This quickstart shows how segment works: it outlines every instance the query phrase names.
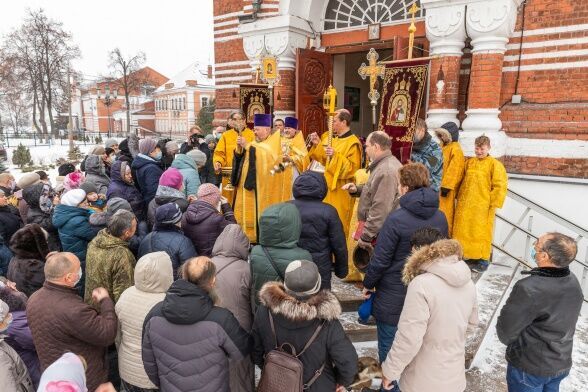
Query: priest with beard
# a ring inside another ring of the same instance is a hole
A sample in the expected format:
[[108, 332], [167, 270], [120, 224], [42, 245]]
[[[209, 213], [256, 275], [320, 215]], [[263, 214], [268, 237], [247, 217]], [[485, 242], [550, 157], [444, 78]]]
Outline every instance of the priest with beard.
[[258, 221], [265, 208], [273, 204], [285, 201], [282, 193], [284, 177], [284, 172], [271, 173], [275, 165], [279, 163], [281, 156], [281, 147], [280, 132], [272, 133], [272, 127], [271, 114], [254, 114], [254, 126], [255, 142], [250, 142], [243, 136], [239, 136], [236, 141], [237, 145], [234, 153], [231, 183], [235, 185], [233, 207], [236, 219], [251, 242], [257, 244], [258, 234]]

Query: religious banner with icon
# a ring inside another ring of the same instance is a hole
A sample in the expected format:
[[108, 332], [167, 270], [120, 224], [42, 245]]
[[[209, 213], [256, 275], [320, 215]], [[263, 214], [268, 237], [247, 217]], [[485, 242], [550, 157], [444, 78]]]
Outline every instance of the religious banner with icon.
[[267, 85], [242, 84], [240, 87], [240, 106], [245, 114], [246, 126], [253, 130], [253, 120], [254, 114], [271, 114], [272, 105], [270, 104], [271, 96], [270, 91]]
[[384, 80], [383, 97], [380, 113], [378, 130], [386, 132], [392, 139], [392, 152], [404, 165], [410, 158], [412, 147], [412, 139], [424, 94], [427, 81], [427, 73], [430, 59], [426, 59], [416, 59], [386, 64]]

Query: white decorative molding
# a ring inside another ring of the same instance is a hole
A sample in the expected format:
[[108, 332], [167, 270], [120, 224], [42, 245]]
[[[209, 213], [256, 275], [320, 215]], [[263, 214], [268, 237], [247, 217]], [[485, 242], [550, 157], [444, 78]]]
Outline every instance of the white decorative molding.
[[509, 137], [507, 141], [507, 146], [506, 155], [513, 156], [527, 156], [549, 158], [588, 159], [588, 141], [582, 140], [565, 140], [543, 139], [515, 138]]
[[245, 53], [249, 59], [256, 58], [260, 57], [264, 50], [264, 35], [250, 35], [243, 38], [243, 46]]
[[[547, 47], [556, 46], [579, 45], [588, 43], [588, 37], [580, 37], [576, 38], [564, 39], [541, 41], [531, 42], [523, 42], [522, 49], [547, 48]], [[520, 47], [520, 43], [516, 43], [507, 45], [507, 50], [514, 50], [518, 51]]]
[[430, 43], [431, 56], [461, 56], [465, 43], [466, 36], [465, 25], [465, 5], [458, 5], [456, 6], [437, 7], [430, 9], [426, 9], [425, 26], [426, 24], [426, 36]]
[[282, 120], [286, 117], [296, 117], [296, 113], [293, 111], [280, 111], [276, 110], [275, 112], [274, 110], [274, 119], [282, 119]]
[[468, 35], [472, 38], [473, 53], [505, 53], [509, 39], [513, 36], [517, 17], [519, 0], [489, 0], [475, 2], [468, 4], [466, 18], [466, 27]]
[[459, 127], [460, 123], [457, 118], [458, 110], [454, 109], [431, 109], [427, 111], [426, 125], [429, 129], [441, 127], [444, 124], [448, 122], [455, 122]]
[[478, 109], [468, 109], [466, 112], [467, 118], [463, 122], [462, 127], [465, 132], [484, 132], [488, 133], [501, 131], [502, 123], [498, 116], [499, 116], [500, 110], [496, 109], [476, 108]]

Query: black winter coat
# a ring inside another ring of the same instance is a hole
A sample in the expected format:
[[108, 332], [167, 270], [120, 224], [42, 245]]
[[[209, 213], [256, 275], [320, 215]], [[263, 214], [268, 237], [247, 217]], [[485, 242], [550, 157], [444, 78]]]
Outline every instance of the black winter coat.
[[307, 391], [312, 392], [334, 391], [337, 384], [349, 386], [352, 382], [357, 372], [358, 357], [355, 348], [345, 333], [338, 318], [341, 313], [341, 307], [334, 294], [327, 290], [323, 290], [304, 301], [299, 300], [287, 294], [282, 283], [274, 282], [267, 282], [260, 291], [261, 304], [257, 309], [253, 326], [254, 347], [253, 354], [254, 363], [262, 368], [264, 361], [264, 356], [275, 348], [275, 341], [269, 322], [269, 310], [274, 321], [278, 345], [286, 342], [293, 345], [297, 353], [301, 351], [319, 325], [324, 322], [323, 328], [315, 340], [303, 355], [299, 357], [303, 365], [303, 382], [307, 383], [318, 369], [325, 363], [326, 365], [321, 375], [311, 386]]
[[153, 231], [145, 236], [141, 242], [138, 253], [139, 258], [149, 253], [160, 251], [166, 252], [170, 256], [174, 273], [174, 279], [177, 279], [177, 270], [184, 262], [193, 257], [198, 256], [191, 241], [183, 234], [182, 230], [174, 225], [165, 225], [157, 223]]
[[379, 234], [377, 243], [372, 258], [369, 263], [363, 284], [366, 289], [376, 289], [375, 297], [373, 301], [372, 314], [379, 322], [397, 326], [403, 306], [407, 288], [402, 281], [402, 273], [406, 260], [412, 249], [410, 243], [411, 237], [416, 230], [427, 227], [437, 228], [446, 238], [448, 231], [446, 216], [438, 209], [439, 203], [439, 195], [431, 187], [417, 189], [407, 193], [399, 199], [400, 208], [389, 214]]
[[229, 392], [229, 360], [240, 360], [250, 354], [252, 345], [251, 336], [239, 326], [238, 322], [229, 310], [214, 305], [212, 299], [204, 290], [185, 280], [181, 279], [175, 281], [167, 292], [165, 299], [154, 307], [145, 318], [143, 330], [142, 351], [143, 366], [148, 377], [161, 391], [172, 392], [196, 391], [203, 392]]
[[134, 159], [131, 166], [135, 171], [136, 180], [135, 184], [143, 196], [144, 205], [148, 205], [154, 199], [159, 185], [159, 180], [163, 172], [158, 162], [141, 154]]
[[27, 214], [27, 224], [36, 223], [46, 230], [48, 234], [49, 251], [61, 251], [61, 245], [57, 228], [52, 224], [52, 211], [49, 213], [43, 212], [40, 207], [40, 199], [43, 194], [45, 185], [42, 182], [28, 187], [23, 190], [22, 195], [29, 207]]
[[121, 173], [121, 166], [123, 161], [117, 161], [112, 165], [111, 172], [111, 180], [106, 195], [108, 200], [115, 197], [119, 197], [129, 202], [134, 213], [138, 220], [146, 220], [145, 205], [143, 201], [143, 196], [135, 186], [127, 183], [123, 179], [124, 173]]
[[11, 205], [7, 205], [0, 208], [0, 235], [8, 242], [14, 233], [22, 227], [23, 223], [17, 208]]
[[210, 257], [217, 238], [228, 224], [237, 223], [230, 205], [226, 203], [221, 206], [222, 214], [217, 211], [213, 206], [206, 202], [202, 201], [197, 201], [190, 204], [182, 218], [182, 228], [186, 236], [191, 240], [198, 255]]
[[575, 275], [567, 268], [536, 268], [522, 273], [531, 275], [516, 283], [506, 303], [502, 309], [496, 325], [498, 337], [503, 344], [507, 345], [506, 360], [515, 367], [535, 376], [544, 377], [556, 377], [570, 370], [572, 363], [572, 353], [573, 341], [576, 325], [583, 301], [582, 289]]
[[[336, 209], [330, 205], [322, 202], [327, 193], [327, 185], [323, 174], [311, 171], [306, 171], [296, 178], [293, 187], [293, 195], [295, 199], [292, 203], [298, 208], [302, 223], [302, 230], [298, 245], [311, 253], [312, 259], [317, 266], [321, 275], [321, 289], [331, 289], [331, 272], [334, 266], [335, 275], [340, 278], [344, 278], [348, 273], [348, 251], [344, 231]], [[335, 262], [333, 266], [333, 255]]]
[[182, 192], [181, 197], [178, 191], [178, 196], [164, 195], [158, 195], [148, 204], [147, 219], [150, 228], [155, 225], [155, 217], [156, 209], [161, 206], [168, 203], [173, 203], [177, 204], [181, 211], [185, 213], [189, 205], [188, 201], [187, 201], [184, 196]]

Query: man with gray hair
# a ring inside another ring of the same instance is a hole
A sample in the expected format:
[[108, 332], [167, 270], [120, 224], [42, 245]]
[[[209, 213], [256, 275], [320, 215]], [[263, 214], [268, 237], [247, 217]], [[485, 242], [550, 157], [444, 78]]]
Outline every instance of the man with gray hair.
[[134, 235], [137, 225], [137, 220], [132, 212], [124, 210], [119, 210], [110, 218], [106, 229], [101, 230], [98, 234], [90, 243], [88, 247], [86, 262], [86, 285], [84, 300], [91, 305], [92, 290], [97, 287], [105, 287], [115, 304], [122, 292], [133, 285], [134, 266], [136, 262], [134, 255], [129, 249], [128, 242]]
[[100, 287], [93, 290], [91, 296], [98, 310], [83, 302], [75, 287], [82, 275], [80, 261], [73, 253], [65, 252], [51, 253], [44, 265], [45, 284], [31, 296], [27, 304], [27, 318], [39, 359], [42, 372], [66, 352], [72, 352], [84, 357], [87, 363], [87, 389], [93, 392], [100, 384], [108, 381], [108, 365], [105, 360], [107, 347], [113, 344], [117, 333], [117, 320], [113, 302], [104, 288]]
[[402, 165], [391, 152], [391, 141], [389, 135], [382, 131], [374, 131], [367, 136], [365, 152], [371, 162], [368, 168], [369, 177], [365, 185], [357, 185], [353, 183], [344, 184], [343, 188], [349, 191], [352, 196], [360, 197], [358, 208], [358, 218], [359, 226], [355, 238], [360, 247], [369, 251], [373, 250], [373, 246], [386, 218], [397, 204], [398, 182], [398, 171]]
[[507, 346], [506, 359], [508, 363], [507, 376], [508, 390], [512, 392], [539, 391], [558, 391], [560, 382], [568, 375], [572, 365], [572, 352], [574, 332], [583, 301], [582, 289], [576, 277], [568, 267], [575, 259], [577, 252], [577, 245], [573, 238], [557, 232], [551, 232], [540, 236], [530, 249], [530, 258], [538, 267], [521, 273], [529, 276], [517, 282], [501, 312], [496, 326], [499, 340]]

